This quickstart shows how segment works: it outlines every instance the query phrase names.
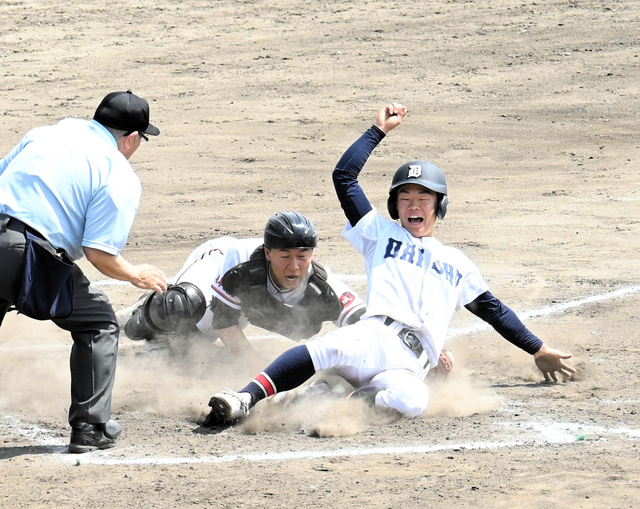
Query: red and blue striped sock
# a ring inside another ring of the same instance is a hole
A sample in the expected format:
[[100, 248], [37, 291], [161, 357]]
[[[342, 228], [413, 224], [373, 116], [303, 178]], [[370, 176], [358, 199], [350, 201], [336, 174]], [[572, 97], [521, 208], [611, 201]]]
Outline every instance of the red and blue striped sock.
[[252, 394], [252, 406], [262, 399], [277, 393], [293, 389], [301, 385], [315, 374], [315, 369], [308, 350], [303, 344], [290, 349], [282, 354], [275, 360], [262, 372], [257, 376], [244, 388], [239, 392], [246, 392]]

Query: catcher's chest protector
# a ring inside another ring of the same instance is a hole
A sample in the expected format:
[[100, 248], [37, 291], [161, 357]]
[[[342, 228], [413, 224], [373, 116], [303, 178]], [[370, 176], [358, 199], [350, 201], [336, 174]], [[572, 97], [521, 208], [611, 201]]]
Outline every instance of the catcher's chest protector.
[[341, 311], [339, 298], [326, 281], [327, 274], [323, 267], [312, 261], [314, 273], [310, 277], [303, 297], [299, 305], [291, 306], [280, 301], [267, 292], [267, 262], [262, 249], [261, 254], [254, 252], [251, 259], [234, 268], [223, 277], [223, 286], [226, 291], [242, 299], [242, 311], [251, 324], [296, 340], [306, 339], [320, 332], [323, 322], [337, 320]]

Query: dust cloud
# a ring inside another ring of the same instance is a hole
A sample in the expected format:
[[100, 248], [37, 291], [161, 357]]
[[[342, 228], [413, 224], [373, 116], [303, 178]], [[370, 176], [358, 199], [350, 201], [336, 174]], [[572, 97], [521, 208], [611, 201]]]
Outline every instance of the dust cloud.
[[[233, 357], [217, 343], [199, 338], [190, 338], [176, 341], [171, 351], [145, 351], [143, 342], [132, 341], [122, 335], [120, 339], [118, 362], [112, 402], [113, 413], [133, 410], [170, 417], [185, 417], [194, 422], [201, 420], [208, 411], [207, 403], [212, 395], [225, 387], [240, 389], [290, 345], [282, 341], [258, 341], [255, 346], [260, 356], [250, 359]], [[0, 407], [3, 413], [26, 418], [66, 420], [70, 401], [70, 386], [69, 357], [72, 341], [68, 332], [60, 330], [50, 322], [39, 322], [10, 313], [0, 329]]]
[[22, 418], [52, 418], [66, 421], [70, 399], [69, 355], [71, 346], [70, 336], [66, 342], [62, 339], [67, 333], [58, 329], [49, 322], [39, 322], [10, 312], [5, 318], [0, 331], [0, 410], [5, 414], [10, 414]]
[[[266, 432], [295, 432], [320, 437], [336, 437], [354, 435], [362, 432], [371, 427], [390, 424], [400, 419], [399, 413], [392, 411], [384, 412], [369, 406], [362, 400], [346, 400], [342, 397], [352, 389], [344, 380], [324, 372], [321, 377], [329, 380], [332, 392], [308, 396], [305, 390], [309, 385], [287, 393], [282, 393], [261, 403], [256, 406], [243, 426], [245, 432], [251, 434]], [[480, 384], [460, 365], [456, 365], [456, 371], [446, 379], [427, 381], [430, 392], [430, 403], [424, 415], [462, 416], [488, 412], [499, 407], [502, 400], [489, 386]]]
[[436, 416], [460, 417], [480, 413], [484, 413], [498, 408], [502, 400], [493, 389], [483, 384], [479, 384], [477, 380], [473, 379], [467, 374], [453, 374], [445, 381], [437, 381], [429, 384], [430, 392], [430, 403], [424, 415]]
[[392, 412], [387, 413], [371, 408], [363, 400], [343, 399], [349, 391], [346, 383], [333, 385], [331, 392], [315, 395], [305, 391], [309, 385], [287, 393], [282, 393], [261, 403], [256, 406], [243, 426], [245, 432], [251, 434], [270, 432], [302, 433], [318, 437], [335, 437], [355, 435], [373, 426], [378, 426], [399, 420], [399, 414]]
[[[191, 338], [175, 341], [171, 351], [145, 351], [142, 342], [132, 341], [123, 336], [121, 340], [113, 402], [113, 412], [138, 411], [167, 417], [184, 418], [195, 423], [201, 423], [209, 409], [207, 403], [212, 395], [225, 388], [239, 390], [281, 353], [296, 344], [292, 341], [270, 337], [251, 341], [260, 356], [251, 358], [235, 359], [220, 343], [200, 338]], [[9, 414], [39, 418], [65, 419], [69, 403], [70, 379], [68, 365], [71, 337], [51, 324], [47, 325], [22, 318], [10, 318], [3, 326], [0, 342], [0, 409]], [[382, 415], [360, 401], [346, 400], [340, 398], [352, 389], [345, 381], [328, 373], [317, 374], [309, 383], [321, 376], [329, 381], [333, 391], [307, 400], [295, 396], [304, 389], [281, 394], [256, 406], [242, 428], [248, 433], [273, 432], [296, 432], [325, 437], [354, 435], [368, 428], [394, 422], [394, 415]], [[483, 355], [471, 342], [457, 341], [454, 351], [455, 361], [453, 373], [447, 380], [427, 380], [431, 399], [424, 416], [463, 416], [491, 411], [499, 407], [501, 399], [482, 374]], [[503, 356], [493, 360], [499, 370], [525, 380], [541, 380], [541, 375], [529, 355], [506, 345]]]
[[272, 350], [259, 349], [259, 357], [235, 357], [225, 348], [216, 342], [199, 337], [176, 341], [173, 350], [157, 351], [145, 351], [142, 344], [137, 344], [138, 350], [132, 355], [120, 356], [114, 392], [114, 410], [138, 410], [168, 417], [185, 416], [194, 423], [203, 420], [209, 409], [207, 404], [211, 396], [225, 388], [240, 390], [282, 351], [272, 345]]

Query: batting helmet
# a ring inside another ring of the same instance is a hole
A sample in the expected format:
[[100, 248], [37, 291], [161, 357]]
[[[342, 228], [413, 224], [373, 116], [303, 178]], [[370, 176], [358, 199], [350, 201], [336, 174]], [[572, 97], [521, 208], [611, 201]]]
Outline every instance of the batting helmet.
[[438, 218], [443, 219], [446, 213], [448, 203], [446, 179], [443, 173], [438, 167], [431, 163], [419, 160], [415, 160], [404, 164], [395, 172], [389, 191], [389, 195], [387, 203], [388, 211], [392, 219], [397, 220], [399, 217], [397, 207], [397, 194], [399, 189], [402, 185], [414, 183], [436, 192], [438, 196], [438, 201], [436, 212]]
[[269, 219], [265, 228], [264, 235], [264, 246], [270, 249], [316, 248], [317, 244], [317, 233], [312, 221], [308, 218], [296, 212], [278, 212]]

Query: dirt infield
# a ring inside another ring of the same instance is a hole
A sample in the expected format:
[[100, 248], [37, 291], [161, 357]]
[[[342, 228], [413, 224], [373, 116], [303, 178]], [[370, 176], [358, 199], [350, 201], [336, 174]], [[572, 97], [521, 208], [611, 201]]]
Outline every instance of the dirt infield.
[[[364, 296], [363, 260], [340, 234], [345, 222], [331, 183], [331, 170], [344, 150], [371, 124], [379, 108], [393, 100], [408, 105], [410, 114], [376, 149], [360, 179], [374, 205], [384, 212], [391, 173], [409, 158], [427, 159], [441, 167], [449, 179], [450, 205], [446, 219], [436, 226], [436, 237], [466, 253], [479, 266], [493, 293], [516, 311], [542, 340], [574, 354], [575, 380], [546, 385], [528, 357], [464, 311], [454, 317], [448, 345], [456, 356], [456, 374], [445, 384], [431, 386], [432, 402], [425, 416], [414, 421], [379, 423], [363, 408], [324, 404], [308, 408], [260, 404], [247, 424], [215, 434], [199, 426], [211, 394], [225, 387], [237, 388], [263, 368], [230, 357], [218, 344], [194, 344], [181, 357], [144, 356], [138, 343], [122, 337], [113, 409], [125, 430], [115, 449], [77, 456], [67, 454], [70, 338], [52, 325], [9, 315], [0, 331], [0, 507], [8, 507], [364, 507], [534, 507], [631, 508], [640, 503], [638, 329], [640, 294], [640, 184], [638, 126], [640, 68], [640, 4], [632, 0], [600, 1], [433, 0], [428, 2], [233, 0], [106, 4], [9, 0], [0, 3], [0, 154], [5, 155], [28, 129], [69, 116], [88, 118], [108, 91], [130, 89], [151, 101], [151, 120], [163, 133], [135, 153], [132, 162], [143, 183], [143, 198], [124, 256], [133, 263], [154, 263], [171, 276], [191, 250], [211, 236], [259, 236], [269, 215], [282, 209], [311, 215], [321, 235], [316, 255]], [[103, 287], [118, 310], [142, 295], [141, 290], [113, 283], [82, 261], [89, 277]], [[295, 343], [250, 327], [248, 334], [266, 362]]]

